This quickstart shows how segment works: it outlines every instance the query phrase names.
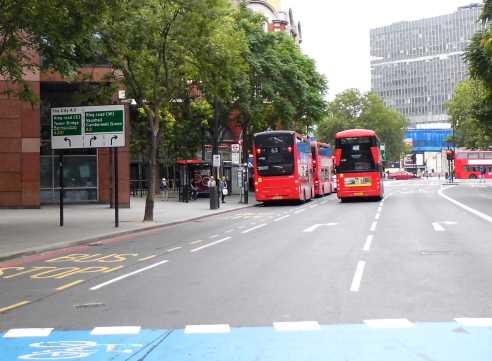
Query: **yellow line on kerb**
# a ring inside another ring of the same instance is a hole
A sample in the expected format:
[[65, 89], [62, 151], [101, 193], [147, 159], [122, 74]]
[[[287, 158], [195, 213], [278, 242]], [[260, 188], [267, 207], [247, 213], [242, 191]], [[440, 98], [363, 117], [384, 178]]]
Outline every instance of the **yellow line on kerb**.
[[30, 303], [31, 302], [26, 300], [15, 304], [1, 308], [0, 309], [0, 313], [3, 313], [11, 310], [22, 306]]
[[77, 280], [72, 282], [61, 286], [55, 289], [58, 291], [60, 291], [76, 285], [85, 281], [86, 280]]

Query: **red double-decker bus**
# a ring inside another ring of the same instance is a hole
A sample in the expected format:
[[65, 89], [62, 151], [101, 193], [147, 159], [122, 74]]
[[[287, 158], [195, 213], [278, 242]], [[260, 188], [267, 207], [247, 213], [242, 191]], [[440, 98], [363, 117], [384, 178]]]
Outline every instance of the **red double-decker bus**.
[[455, 177], [458, 179], [477, 179], [481, 178], [481, 170], [485, 170], [484, 178], [492, 179], [492, 151], [478, 150], [457, 150], [455, 153], [454, 167], [455, 171]]
[[360, 129], [353, 129], [340, 132], [336, 134], [335, 159], [337, 182], [337, 196], [342, 202], [348, 198], [361, 197], [374, 197], [378, 199], [382, 198], [384, 194], [382, 159], [380, 149], [380, 141], [376, 133], [372, 130]]
[[313, 174], [314, 190], [315, 196], [322, 196], [330, 194], [333, 192], [332, 180], [333, 172], [332, 150], [330, 145], [312, 140], [311, 145]]
[[314, 197], [314, 190], [312, 184], [312, 170], [311, 149], [309, 140], [305, 137], [293, 131], [268, 131], [255, 134], [254, 139], [254, 168], [256, 199], [261, 202], [265, 202], [279, 200], [295, 200], [304, 201]]

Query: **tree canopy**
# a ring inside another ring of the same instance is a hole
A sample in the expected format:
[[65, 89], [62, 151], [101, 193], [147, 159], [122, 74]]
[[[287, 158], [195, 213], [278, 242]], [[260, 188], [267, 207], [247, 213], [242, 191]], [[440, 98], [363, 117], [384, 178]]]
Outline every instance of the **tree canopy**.
[[322, 141], [329, 143], [333, 143], [337, 132], [349, 129], [358, 128], [372, 129], [377, 132], [382, 141], [386, 146], [386, 152], [387, 160], [392, 161], [399, 160], [403, 149], [403, 141], [406, 121], [403, 115], [385, 106], [381, 98], [371, 92], [362, 95], [357, 89], [349, 89], [337, 95], [333, 101], [328, 104], [328, 109], [326, 117], [320, 123], [317, 132], [317, 137]]
[[455, 89], [453, 98], [447, 105], [448, 111], [455, 133], [453, 141], [456, 145], [472, 149], [486, 149], [492, 145], [492, 131], [480, 120], [483, 106], [486, 102], [488, 92], [482, 81], [475, 79], [470, 79], [460, 82]]

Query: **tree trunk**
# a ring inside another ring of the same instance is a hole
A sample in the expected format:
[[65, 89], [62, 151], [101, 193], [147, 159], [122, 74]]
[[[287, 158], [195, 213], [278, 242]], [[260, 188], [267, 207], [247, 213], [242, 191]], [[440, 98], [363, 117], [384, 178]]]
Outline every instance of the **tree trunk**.
[[151, 142], [150, 157], [150, 161], [148, 175], [148, 190], [146, 199], [144, 219], [143, 221], [146, 222], [154, 221], [154, 204], [156, 181], [156, 174], [157, 154], [158, 142], [157, 140], [158, 136], [153, 132], [151, 136], [152, 140]]

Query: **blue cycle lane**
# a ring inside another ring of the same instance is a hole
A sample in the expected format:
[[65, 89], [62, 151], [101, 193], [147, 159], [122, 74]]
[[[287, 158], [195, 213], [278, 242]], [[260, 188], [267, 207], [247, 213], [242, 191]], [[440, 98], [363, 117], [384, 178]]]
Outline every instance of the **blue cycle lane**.
[[5, 337], [9, 334], [5, 331], [0, 337], [0, 361], [31, 360], [71, 360], [98, 361], [102, 360], [151, 361], [194, 361], [203, 360], [226, 361], [249, 361], [253, 360], [284, 361], [322, 360], [327, 361], [408, 361], [412, 360], [425, 361], [492, 361], [492, 327], [464, 327], [454, 321], [446, 323], [416, 323], [413, 327], [397, 329], [372, 329], [363, 324], [334, 325], [322, 326], [316, 331], [279, 331], [272, 327], [245, 327], [233, 328], [227, 333], [202, 333], [190, 334], [182, 330], [143, 330], [131, 335], [95, 335], [90, 331], [69, 331], [53, 330], [48, 336], [34, 337]]

